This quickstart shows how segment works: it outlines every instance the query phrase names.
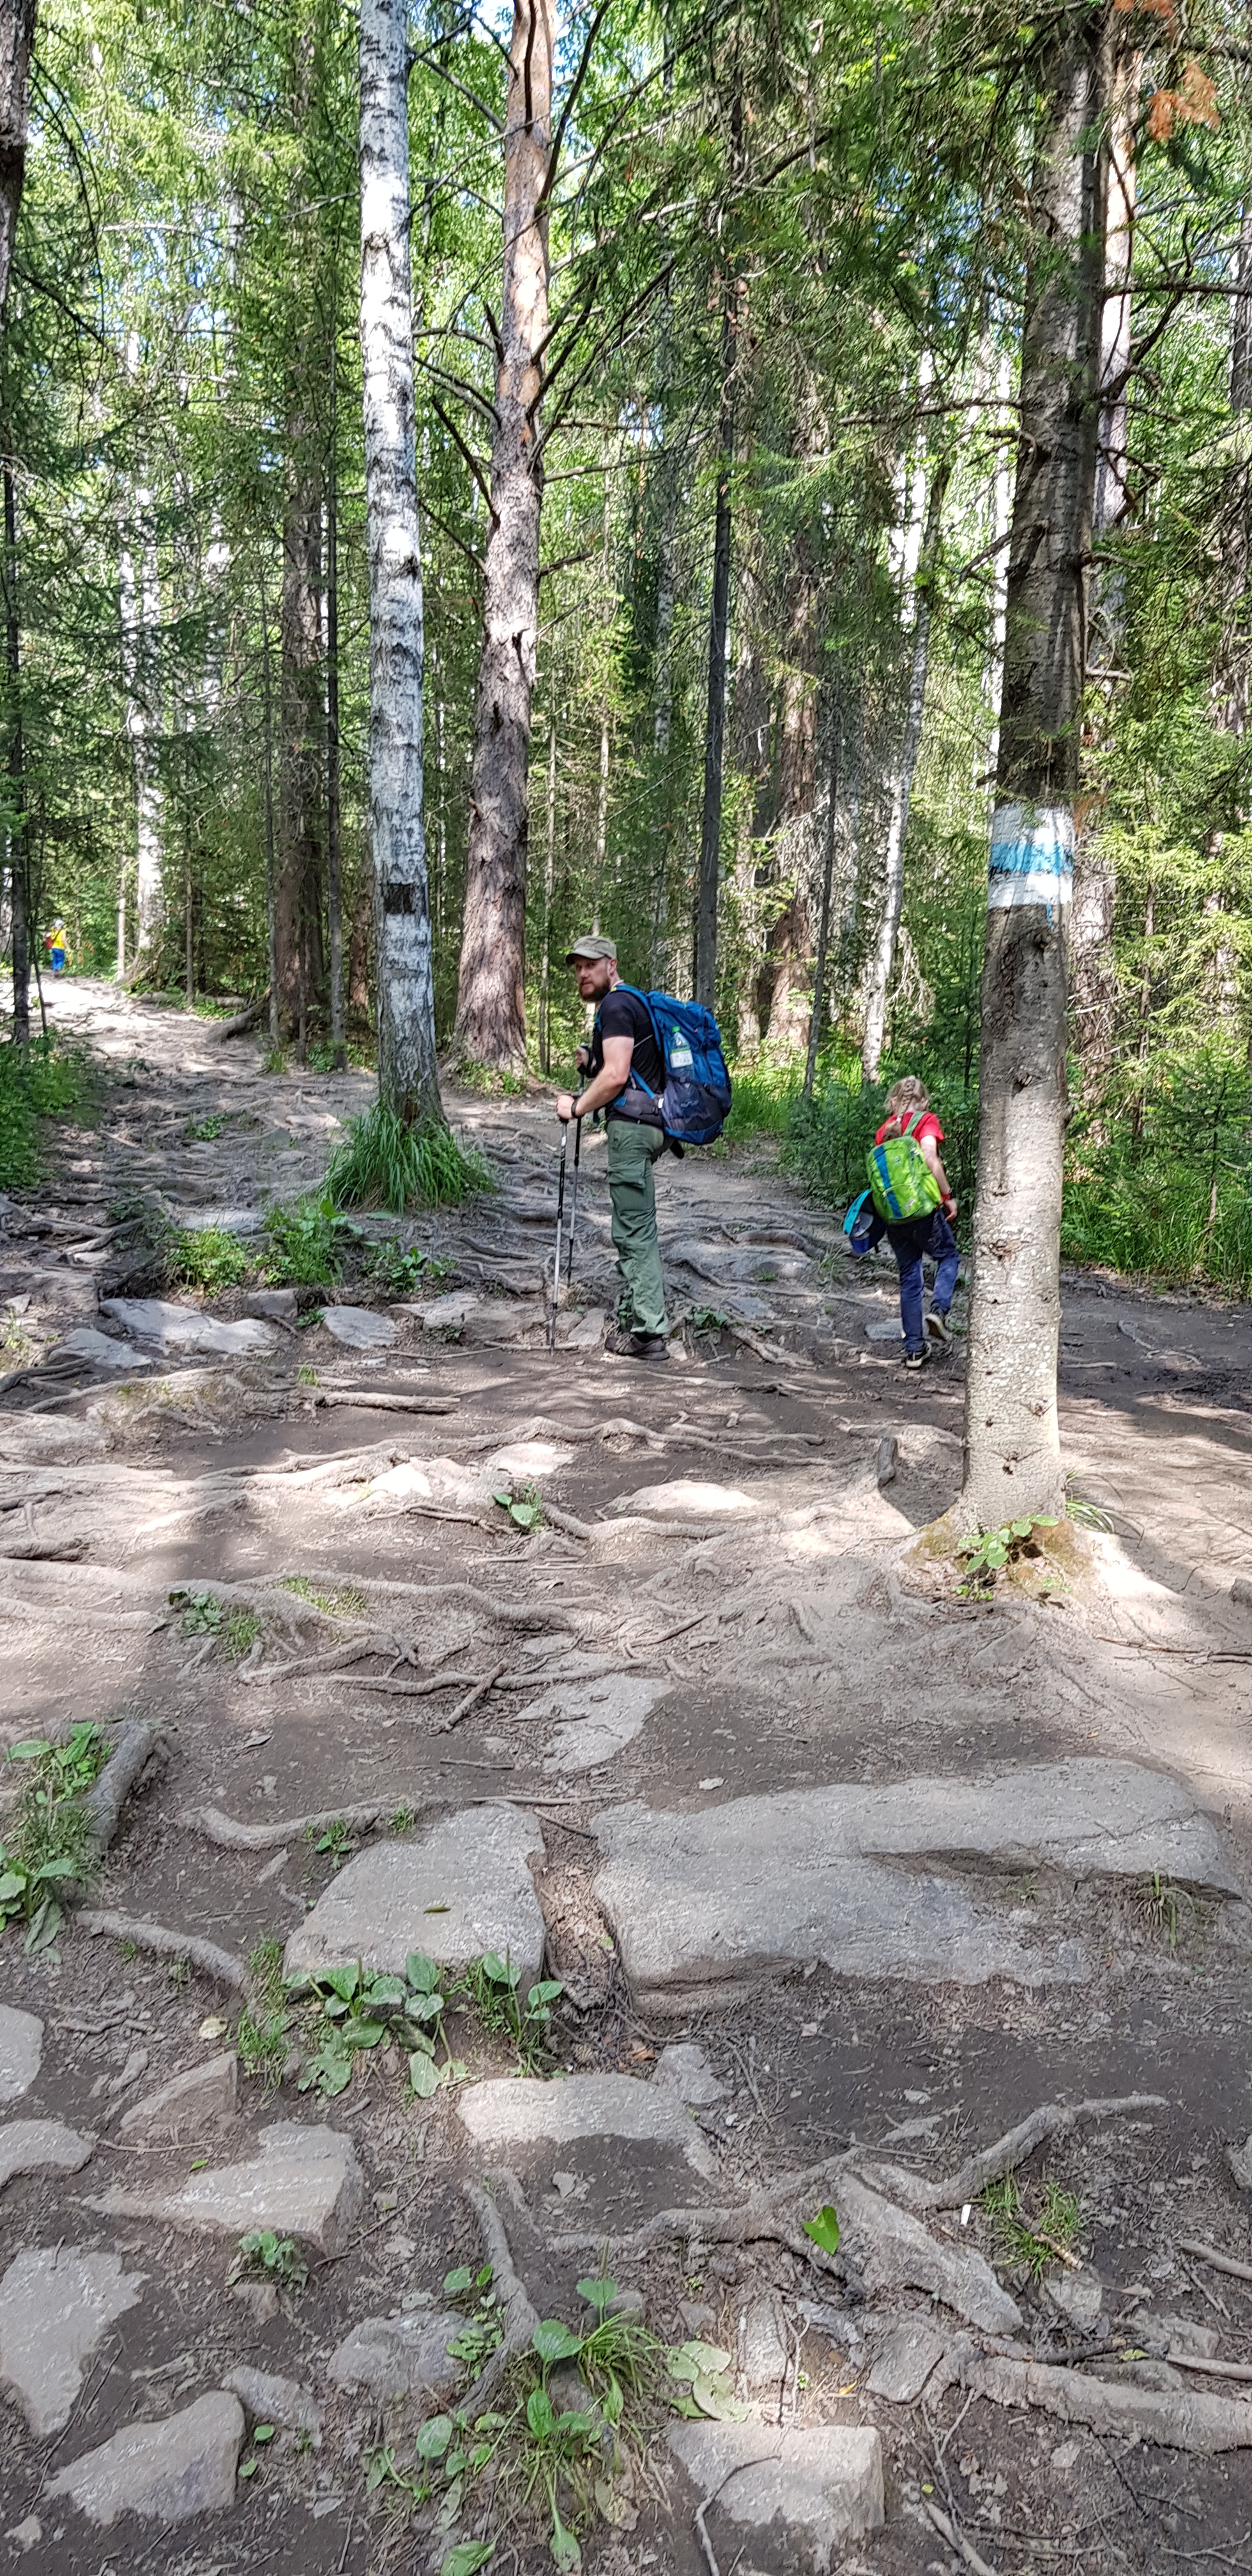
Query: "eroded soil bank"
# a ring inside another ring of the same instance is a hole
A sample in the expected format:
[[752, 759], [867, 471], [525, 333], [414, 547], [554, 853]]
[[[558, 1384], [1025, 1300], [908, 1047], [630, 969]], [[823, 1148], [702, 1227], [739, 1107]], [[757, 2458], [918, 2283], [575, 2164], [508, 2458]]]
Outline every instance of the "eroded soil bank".
[[[1230, 1595], [1251, 1560], [1249, 1314], [1077, 1278], [1066, 1287], [1061, 1420], [1075, 1485], [1113, 1524], [1061, 1554], [1056, 1581], [965, 1600], [913, 1548], [956, 1490], [962, 1356], [903, 1379], [892, 1274], [850, 1272], [830, 1219], [798, 1198], [764, 1147], [662, 1167], [666, 1274], [689, 1325], [663, 1370], [608, 1360], [598, 1343], [612, 1288], [602, 1144], [585, 1143], [573, 1294], [548, 1354], [542, 1290], [554, 1202], [555, 1122], [544, 1100], [451, 1102], [496, 1173], [494, 1194], [399, 1230], [422, 1265], [248, 1314], [249, 1294], [159, 1297], [142, 1207], [252, 1235], [270, 1202], [312, 1188], [365, 1081], [261, 1073], [258, 1049], [95, 985], [70, 984], [53, 1003], [102, 1068], [98, 1119], [53, 1141], [48, 1185], [5, 1208], [0, 1264], [12, 1366], [0, 1403], [4, 1743], [146, 1726], [151, 1754], [86, 1898], [47, 1952], [0, 1939], [0, 2488], [12, 2562], [32, 2572], [428, 2569], [482, 2533], [501, 2567], [551, 2566], [548, 2532], [497, 2461], [413, 2506], [415, 2431], [440, 2412], [506, 2412], [511, 2381], [478, 2387], [477, 2289], [445, 2293], [445, 2275], [490, 2260], [524, 2346], [535, 2314], [588, 2330], [578, 2279], [608, 2272], [665, 2347], [712, 2346], [685, 2417], [666, 2368], [580, 2475], [603, 2492], [579, 2534], [589, 2570], [1090, 2570], [1252, 2564], [1252, 2254], [1248, 2222], [1251, 1609]], [[564, 1989], [519, 2050], [490, 1983], [449, 2003], [444, 2047], [465, 2073], [416, 2097], [394, 1997], [373, 2044], [278, 1979], [429, 1954], [450, 1980], [489, 1953]], [[305, 2285], [232, 2269], [250, 2229], [298, 2241]], [[802, 2230], [826, 2203], [843, 2228], [833, 2255]], [[545, 1505], [543, 1526], [521, 1529], [498, 1494]], [[1020, 2229], [988, 2203], [1014, 2174]], [[6, 1840], [25, 1770], [6, 1765]]]

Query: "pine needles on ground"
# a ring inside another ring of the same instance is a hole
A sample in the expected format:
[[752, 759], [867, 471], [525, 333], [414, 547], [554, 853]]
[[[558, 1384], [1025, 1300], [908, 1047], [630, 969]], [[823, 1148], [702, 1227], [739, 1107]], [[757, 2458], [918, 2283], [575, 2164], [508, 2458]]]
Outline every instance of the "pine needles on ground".
[[435, 1206], [460, 1203], [477, 1192], [493, 1186], [487, 1164], [474, 1148], [463, 1149], [448, 1129], [439, 1126], [411, 1127], [382, 1103], [351, 1123], [345, 1140], [333, 1157], [327, 1173], [327, 1192], [335, 1207], [381, 1207], [398, 1216], [414, 1203]]

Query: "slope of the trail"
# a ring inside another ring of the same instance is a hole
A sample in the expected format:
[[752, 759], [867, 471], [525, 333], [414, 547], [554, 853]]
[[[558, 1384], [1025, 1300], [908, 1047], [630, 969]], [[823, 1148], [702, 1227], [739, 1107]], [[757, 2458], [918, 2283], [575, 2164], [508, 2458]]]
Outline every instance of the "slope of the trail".
[[[597, 1345], [613, 1290], [602, 1142], [584, 1139], [573, 1287], [548, 1354], [544, 1273], [555, 1207], [555, 1123], [544, 1099], [450, 1101], [495, 1170], [492, 1195], [399, 1228], [429, 1267], [399, 1298], [356, 1278], [216, 1351], [187, 1342], [198, 1319], [246, 1322], [241, 1291], [161, 1317], [134, 1202], [253, 1235], [271, 1201], [314, 1187], [365, 1079], [263, 1074], [256, 1047], [99, 986], [66, 985], [53, 1007], [104, 1067], [98, 1121], [51, 1140], [46, 1186], [7, 1205], [0, 1260], [14, 1366], [0, 1402], [0, 1597], [4, 1742], [147, 1721], [159, 1743], [85, 1909], [131, 1927], [90, 1937], [73, 1915], [52, 1954], [4, 1934], [5, 2006], [43, 2026], [0, 2022], [1, 2136], [57, 2122], [91, 2147], [73, 2172], [27, 2137], [0, 2203], [0, 2466], [6, 2519], [34, 2576], [104, 2567], [111, 2544], [57, 2476], [131, 2428], [168, 2426], [196, 2458], [146, 2517], [115, 2458], [128, 2566], [367, 2569], [398, 2545], [361, 2453], [402, 2452], [468, 2373], [403, 2357], [451, 2265], [482, 2259], [465, 2185], [486, 2174], [538, 2313], [577, 2319], [576, 2281], [603, 2247], [664, 2341], [712, 2340], [758, 2427], [876, 2437], [825, 2462], [812, 2524], [702, 2441], [673, 2453], [662, 2424], [585, 2555], [609, 2576], [639, 2568], [974, 2565], [1154, 2569], [1193, 2548], [1250, 2566], [1252, 2404], [1215, 2364], [1252, 2365], [1244, 2282], [1185, 2249], [1251, 2255], [1238, 2142], [1251, 2130], [1246, 1904], [1252, 1859], [1251, 1614], [1229, 1591], [1250, 1556], [1245, 1495], [1252, 1318], [1083, 1277], [1066, 1286], [1061, 1405], [1067, 1461], [1114, 1526], [1061, 1552], [1055, 1590], [970, 1601], [914, 1545], [957, 1490], [962, 1346], [906, 1380], [891, 1272], [852, 1270], [828, 1215], [798, 1198], [767, 1145], [662, 1165], [659, 1196], [668, 1286], [687, 1323], [663, 1369], [610, 1360]], [[448, 2026], [465, 2076], [415, 2100], [400, 2048], [361, 2046], [340, 2089], [310, 2004], [291, 1998], [264, 2078], [212, 2074], [167, 2112], [153, 2097], [234, 2045], [246, 1964], [266, 1940], [295, 1968], [509, 1954], [562, 1980], [542, 2076], [518, 2083], [508, 2035], [459, 2004]], [[1024, 2254], [971, 2187], [968, 2213], [905, 2219], [909, 2198], [1042, 2105], [1116, 2095], [1132, 2106], [1024, 2149], [1020, 2202], [1040, 2227], [1048, 2182], [1078, 2204]], [[308, 2248], [309, 2286], [272, 2302], [228, 2278], [247, 2208]], [[434, 2567], [486, 2510], [471, 2480], [442, 2540], [419, 2507], [402, 2563]], [[306, 2391], [317, 2443], [274, 2395], [219, 2393], [248, 2369]], [[801, 2217], [842, 2196], [846, 2242], [830, 2266], [799, 2232]], [[52, 2252], [97, 2266], [71, 2333]], [[373, 2378], [351, 2358], [367, 2320], [392, 2319]], [[525, 2517], [507, 2535], [525, 2569], [550, 2562]], [[523, 1531], [498, 1496], [545, 1504], [544, 1526]], [[143, 1946], [154, 1924], [173, 1934], [173, 1965]]]

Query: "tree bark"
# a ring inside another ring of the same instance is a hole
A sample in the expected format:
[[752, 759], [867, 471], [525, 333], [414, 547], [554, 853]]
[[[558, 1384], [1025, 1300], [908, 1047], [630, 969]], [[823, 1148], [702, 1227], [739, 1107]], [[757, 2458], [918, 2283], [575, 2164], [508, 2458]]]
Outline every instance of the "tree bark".
[[36, 19], [35, 0], [6, 0], [0, 12], [0, 326], [6, 309], [18, 215], [25, 176], [28, 126], [29, 71]]
[[307, 422], [299, 418], [289, 423], [287, 481], [283, 529], [283, 576], [280, 611], [279, 763], [275, 900], [275, 957], [281, 1033], [303, 1032], [309, 1003], [309, 969], [316, 955], [309, 936], [314, 919], [320, 928], [320, 840], [322, 699], [321, 568], [322, 477], [310, 454]]
[[867, 1084], [877, 1080], [886, 1031], [888, 995], [898, 942], [903, 896], [904, 855], [913, 781], [921, 738], [927, 680], [934, 587], [943, 505], [950, 470], [944, 463], [933, 469], [920, 559], [916, 576], [916, 602], [905, 718], [899, 762], [892, 783], [892, 801], [885, 858], [883, 904], [878, 937], [868, 981], [862, 1051], [862, 1075]]
[[373, 869], [379, 1098], [409, 1123], [443, 1122], [436, 1065], [431, 931], [424, 841], [422, 732], [423, 604], [415, 471], [408, 116], [408, 24], [405, 0], [362, 0], [360, 18], [361, 322], [370, 602], [369, 696], [370, 843]]
[[484, 568], [484, 630], [476, 699], [465, 895], [455, 1039], [461, 1057], [497, 1070], [525, 1070], [525, 910], [529, 819], [528, 784], [532, 701], [536, 673], [543, 462], [539, 439], [544, 377], [543, 348], [548, 332], [548, 227], [543, 205], [549, 166], [555, 11], [552, 0], [514, 0], [504, 126], [504, 262], [490, 488], [490, 516]]
[[7, 708], [7, 763], [11, 804], [9, 832], [9, 877], [14, 1043], [25, 1045], [29, 1040], [30, 924], [29, 920], [30, 850], [22, 723], [16, 501], [12, 467], [6, 452], [3, 468], [4, 542]]
[[336, 368], [338, 346], [332, 343], [331, 427], [326, 517], [326, 839], [332, 1068], [339, 1073], [347, 1069], [344, 1009], [339, 668], [338, 511]]
[[733, 373], [735, 350], [734, 283], [727, 282], [723, 307], [721, 349], [721, 395], [718, 432], [712, 592], [710, 606], [706, 731], [700, 853], [695, 930], [694, 975], [695, 999], [712, 1011], [716, 1006], [720, 851], [727, 688], [729, 609], [732, 538], [731, 497], [734, 439]]
[[1032, 234], [1023, 331], [1021, 427], [1014, 496], [996, 808], [992, 817], [986, 953], [981, 996], [980, 1119], [961, 1513], [967, 1527], [993, 1528], [1016, 1516], [1059, 1515], [1065, 1506], [1056, 1406], [1066, 1016], [1065, 927], [1070, 901], [1099, 405], [1105, 200], [1102, 133], [1109, 82], [1101, 13], [1090, 9], [1059, 22], [1040, 61], [1041, 123], [1031, 199]]
[[842, 729], [842, 710], [833, 690], [829, 700], [828, 717], [830, 730], [822, 886], [812, 1002], [803, 1088], [805, 1098], [812, 1097], [824, 1019], [836, 841], [836, 823]]
[[[132, 532], [119, 550], [119, 595], [123, 670], [126, 694], [126, 728], [131, 747], [134, 787], [136, 850], [136, 949], [131, 973], [141, 972], [151, 964], [164, 927], [164, 867], [165, 805], [155, 740], [160, 731], [159, 665], [160, 588], [150, 489], [138, 484], [131, 493]], [[133, 337], [128, 344], [128, 371], [133, 377], [138, 371], [138, 343]]]

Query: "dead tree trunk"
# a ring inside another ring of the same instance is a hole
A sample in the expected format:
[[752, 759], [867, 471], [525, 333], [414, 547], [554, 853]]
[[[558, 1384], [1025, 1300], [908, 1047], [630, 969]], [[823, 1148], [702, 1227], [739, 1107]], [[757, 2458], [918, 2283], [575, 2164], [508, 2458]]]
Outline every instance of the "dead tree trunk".
[[25, 1045], [29, 1040], [30, 923], [29, 919], [30, 849], [22, 724], [16, 502], [12, 467], [6, 451], [3, 468], [5, 624], [6, 628], [7, 762], [10, 802], [8, 841], [14, 1043]]
[[961, 1513], [967, 1527], [995, 1528], [1011, 1517], [1058, 1514], [1064, 1501], [1056, 1406], [1066, 1016], [1065, 929], [1070, 900], [1099, 404], [1105, 201], [1102, 134], [1108, 84], [1101, 13], [1090, 9], [1058, 23], [1040, 63], [1040, 128], [1031, 199], [1034, 238], [1028, 266], [1023, 333], [1021, 428], [1014, 497], [996, 805], [991, 828], [986, 957], [981, 994], [980, 1119]]
[[916, 601], [905, 717], [899, 761], [892, 784], [892, 800], [886, 849], [882, 915], [868, 982], [862, 1054], [862, 1077], [868, 1084], [877, 1080], [886, 1032], [888, 996], [898, 940], [903, 898], [904, 854], [915, 769], [920, 746], [928, 671], [934, 587], [943, 505], [949, 469], [937, 463], [933, 472], [920, 560], [916, 580]]
[[525, 1064], [525, 916], [531, 711], [536, 672], [543, 468], [540, 427], [548, 321], [548, 230], [545, 209], [551, 146], [551, 101], [555, 16], [552, 0], [514, 0], [504, 131], [504, 254], [484, 589], [484, 629], [476, 700], [466, 878], [455, 1041], [462, 1058], [498, 1070], [522, 1071]]
[[373, 869], [379, 1100], [411, 1124], [443, 1122], [436, 1065], [431, 933], [424, 840], [422, 738], [423, 604], [415, 472], [408, 114], [408, 18], [405, 0], [362, 0], [359, 38], [362, 261], [360, 305], [370, 599], [370, 843]]
[[6, 0], [0, 11], [0, 322], [2, 326], [7, 299], [19, 208], [23, 188], [27, 147], [29, 71], [36, 19], [35, 0]]

